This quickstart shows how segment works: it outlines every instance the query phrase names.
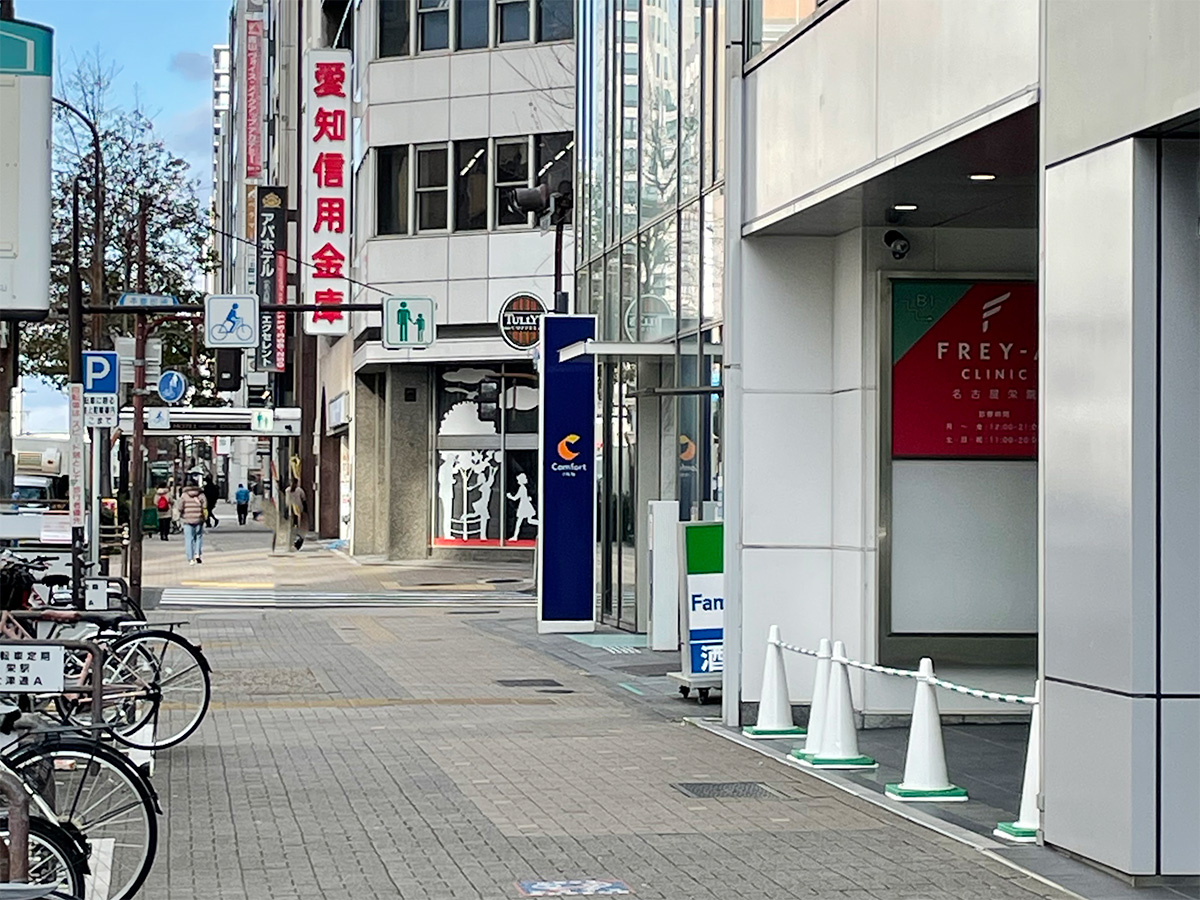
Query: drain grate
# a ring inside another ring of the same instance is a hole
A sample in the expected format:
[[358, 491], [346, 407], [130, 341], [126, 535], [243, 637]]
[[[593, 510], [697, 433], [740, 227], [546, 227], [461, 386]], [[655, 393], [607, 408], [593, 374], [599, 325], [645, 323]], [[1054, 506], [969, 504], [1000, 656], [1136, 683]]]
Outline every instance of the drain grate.
[[553, 694], [573, 694], [575, 691], [571, 689], [559, 688], [544, 688], [538, 689], [538, 693]]
[[493, 577], [489, 578], [480, 579], [478, 583], [483, 584], [509, 584], [520, 583], [526, 579], [511, 577]]
[[775, 799], [786, 798], [783, 794], [762, 783], [754, 782], [703, 782], [699, 783], [674, 783], [672, 787], [689, 797], [697, 799]]
[[561, 683], [552, 679], [528, 678], [530, 679], [498, 679], [495, 683], [507, 687], [555, 688], [562, 687]]

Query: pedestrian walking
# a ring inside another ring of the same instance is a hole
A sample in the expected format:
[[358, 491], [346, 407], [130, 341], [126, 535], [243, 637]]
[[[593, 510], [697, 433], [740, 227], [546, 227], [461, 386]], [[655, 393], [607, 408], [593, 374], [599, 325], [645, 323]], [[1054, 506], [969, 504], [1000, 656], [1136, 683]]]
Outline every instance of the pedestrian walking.
[[236, 511], [239, 525], [245, 525], [246, 523], [250, 500], [250, 491], [246, 488], [244, 484], [239, 483], [235, 496]]
[[160, 540], [168, 542], [171, 527], [172, 517], [171, 503], [166, 487], [160, 487], [156, 493], [155, 505], [158, 517], [157, 522]]
[[203, 491], [207, 506], [207, 514], [206, 523], [214, 528], [219, 525], [219, 521], [215, 514], [215, 509], [219, 496], [219, 489], [215, 481], [210, 477], [206, 477], [205, 484]]
[[184, 533], [185, 553], [189, 564], [202, 564], [202, 549], [204, 528], [208, 515], [208, 510], [205, 495], [195, 483], [191, 483], [184, 490], [178, 502], [178, 510]]
[[293, 538], [293, 545], [296, 550], [300, 550], [305, 540], [303, 526], [304, 518], [307, 507], [306, 493], [294, 478], [285, 492], [285, 504], [292, 528]]

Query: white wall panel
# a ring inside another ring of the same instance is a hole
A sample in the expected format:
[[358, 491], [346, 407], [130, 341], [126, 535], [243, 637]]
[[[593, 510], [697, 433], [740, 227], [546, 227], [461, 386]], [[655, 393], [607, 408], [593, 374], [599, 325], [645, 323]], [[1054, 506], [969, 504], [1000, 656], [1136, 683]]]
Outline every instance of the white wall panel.
[[[511, 232], [494, 232], [489, 235], [488, 273], [491, 277], [502, 278], [532, 275], [554, 275], [554, 233], [541, 234], [537, 231], [523, 230]], [[553, 297], [548, 294], [542, 301], [549, 303]], [[564, 249], [564, 268], [568, 266], [566, 253]], [[564, 283], [568, 280], [565, 274]]]
[[490, 98], [490, 120], [493, 136], [503, 136], [574, 131], [574, 88], [557, 88], [531, 95], [529, 92], [492, 94]]
[[864, 495], [866, 482], [876, 479], [875, 472], [865, 467], [865, 442], [877, 439], [874, 434], [867, 435], [864, 429], [864, 393], [860, 390], [845, 390], [832, 395], [832, 537], [834, 546], [858, 548], [865, 546]]
[[433, 236], [432, 237], [378, 238], [371, 240], [367, 246], [367, 269], [364, 278], [359, 279], [372, 284], [386, 282], [444, 280], [448, 275], [448, 236]]
[[453, 279], [471, 279], [486, 278], [488, 274], [489, 238], [486, 233], [470, 234], [459, 233], [450, 237], [448, 251], [448, 278]]
[[491, 68], [492, 64], [490, 52], [466, 52], [460, 51], [450, 54], [450, 96], [455, 97], [486, 95], [491, 91]]
[[875, 66], [876, 0], [852, 0], [749, 74], [746, 79], [747, 134], [745, 219], [750, 220], [872, 161], [875, 157], [876, 70]]
[[370, 62], [370, 94], [365, 96], [372, 105], [442, 98], [450, 96], [450, 82], [451, 64], [449, 55], [432, 55], [407, 58], [389, 58]]
[[877, 156], [886, 157], [940, 129], [967, 118], [997, 101], [1037, 85], [1039, 0], [906, 0], [878, 3], [878, 117]]
[[1042, 299], [1044, 316], [1041, 436], [1044, 499], [1045, 653], [1047, 674], [1090, 685], [1135, 692], [1153, 691], [1156, 683], [1155, 620], [1155, 426], [1156, 342], [1153, 179], [1145, 185], [1141, 149], [1135, 141], [1124, 141], [1047, 170], [1044, 213], [1046, 254]]
[[448, 98], [371, 106], [370, 141], [372, 146], [384, 146], [409, 143], [439, 142], [449, 140], [450, 103]]
[[1188, 0], [1055, 0], [1046, 4], [1046, 49], [1043, 96], [1046, 105], [1045, 162], [1053, 163], [1200, 108], [1200, 3]]
[[[779, 625], [784, 641], [813, 647], [820, 638], [829, 636], [831, 628], [828, 598], [832, 588], [832, 551], [825, 549], [747, 549], [744, 553], [742, 654], [743, 700], [754, 701], [760, 700], [767, 634], [771, 624]], [[812, 693], [813, 663], [788, 653], [787, 670], [790, 696], [793, 702], [810, 702]]]
[[486, 95], [465, 96], [450, 99], [450, 137], [455, 140], [464, 139], [477, 139], [492, 134], [490, 125], [491, 103]]
[[833, 389], [840, 390], [862, 387], [866, 384], [864, 366], [864, 278], [863, 229], [855, 229], [838, 236], [834, 241], [833, 287]]
[[494, 94], [536, 91], [552, 88], [568, 88], [574, 90], [575, 49], [572, 43], [516, 47], [498, 50], [488, 54], [491, 70], [491, 89]]
[[752, 238], [743, 243], [743, 279], [747, 297], [753, 300], [744, 305], [743, 383], [746, 390], [830, 391], [832, 367], [833, 294], [832, 238], [761, 237]]
[[1162, 871], [1164, 875], [1194, 875], [1200, 871], [1200, 766], [1197, 762], [1197, 750], [1200, 746], [1200, 698], [1165, 699], [1162, 704], [1162, 784], [1160, 801], [1162, 805]]
[[448, 319], [451, 324], [475, 324], [489, 321], [488, 310], [488, 295], [486, 279], [471, 279], [469, 280], [453, 280], [448, 283], [449, 310]]
[[487, 321], [498, 321], [500, 309], [506, 299], [519, 291], [531, 292], [540, 298], [548, 308], [552, 308], [553, 290], [553, 275], [529, 276], [520, 274], [506, 277], [491, 276], [488, 281], [488, 306]]
[[742, 404], [747, 440], [744, 447], [743, 538], [747, 545], [795, 545], [828, 547], [831, 543], [831, 497], [832, 397], [827, 394], [746, 394]]

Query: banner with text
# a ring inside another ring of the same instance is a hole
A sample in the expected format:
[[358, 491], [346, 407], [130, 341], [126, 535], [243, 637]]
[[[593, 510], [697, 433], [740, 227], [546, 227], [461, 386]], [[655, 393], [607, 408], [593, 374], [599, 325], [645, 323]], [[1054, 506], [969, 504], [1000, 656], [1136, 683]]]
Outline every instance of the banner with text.
[[684, 578], [682, 586], [686, 637], [682, 651], [682, 673], [692, 675], [705, 675], [723, 672], [724, 583], [723, 566], [723, 522], [693, 522], [681, 524], [683, 552]]
[[593, 589], [595, 510], [595, 416], [596, 378], [594, 357], [585, 354], [563, 362], [559, 358], [560, 349], [595, 337], [595, 316], [580, 315], [545, 316], [542, 326], [543, 359], [539, 385], [540, 445], [537, 571], [539, 633], [592, 631], [594, 627]]
[[347, 83], [351, 64], [351, 52], [347, 50], [310, 50], [305, 55], [303, 139], [304, 207], [300, 230], [302, 237], [302, 277], [304, 302], [329, 307], [304, 314], [304, 331], [309, 334], [344, 335], [349, 331], [349, 316], [337, 307], [350, 300], [349, 261], [350, 249], [349, 136], [350, 102]]
[[263, 304], [286, 302], [287, 269], [286, 262], [287, 240], [287, 188], [269, 186], [257, 188], [257, 227], [256, 231], [257, 295], [260, 301], [259, 324], [259, 342], [256, 352], [255, 368], [259, 371], [282, 371], [286, 362], [286, 314], [280, 311], [261, 310]]
[[892, 284], [892, 457], [897, 458], [963, 458], [1036, 459], [1038, 419], [1038, 290], [1035, 282], [895, 280]]

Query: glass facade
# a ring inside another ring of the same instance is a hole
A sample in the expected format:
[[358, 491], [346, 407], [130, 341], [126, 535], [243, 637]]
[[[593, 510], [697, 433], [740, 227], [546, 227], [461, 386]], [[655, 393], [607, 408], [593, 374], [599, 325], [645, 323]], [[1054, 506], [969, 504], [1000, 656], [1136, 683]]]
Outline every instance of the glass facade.
[[[598, 580], [601, 619], [623, 627], [645, 629], [638, 612], [638, 530], [644, 527], [646, 499], [678, 499], [681, 521], [714, 516], [720, 502], [720, 340], [722, 319], [724, 148], [724, 11], [716, 0], [580, 0], [577, 48], [576, 300], [578, 309], [596, 314], [601, 339], [630, 345], [628, 354], [598, 358]], [[651, 352], [646, 344], [668, 345], [667, 354]]]

